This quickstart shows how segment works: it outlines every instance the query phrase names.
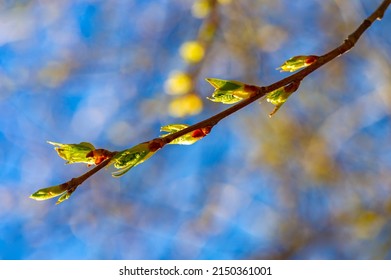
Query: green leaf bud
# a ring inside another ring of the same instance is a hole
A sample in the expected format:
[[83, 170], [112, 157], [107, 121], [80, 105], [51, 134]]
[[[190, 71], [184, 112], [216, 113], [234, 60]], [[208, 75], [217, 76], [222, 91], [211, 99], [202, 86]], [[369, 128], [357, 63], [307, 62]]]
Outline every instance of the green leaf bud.
[[310, 55], [306, 56], [295, 56], [284, 62], [277, 70], [280, 70], [280, 72], [293, 72], [305, 67], [306, 67], [316, 62], [319, 57], [314, 55]]

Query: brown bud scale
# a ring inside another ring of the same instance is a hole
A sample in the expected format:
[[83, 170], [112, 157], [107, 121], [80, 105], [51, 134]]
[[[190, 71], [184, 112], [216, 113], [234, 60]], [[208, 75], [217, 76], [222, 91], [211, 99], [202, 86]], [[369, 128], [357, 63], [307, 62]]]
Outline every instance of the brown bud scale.
[[96, 149], [94, 150], [93, 150], [88, 153], [87, 152], [86, 158], [88, 158], [92, 157], [94, 160], [95, 165], [98, 165], [105, 160], [110, 157], [112, 153], [110, 151], [103, 149]]
[[313, 56], [308, 56], [305, 61], [305, 64], [308, 65], [312, 64], [317, 61], [318, 57], [319, 56], [317, 56], [311, 55]]
[[209, 134], [212, 128], [212, 126], [208, 126], [206, 127], [194, 130], [191, 134], [192, 137], [195, 138], [202, 138]]
[[162, 148], [165, 144], [163, 140], [159, 138], [158, 138], [151, 140], [148, 145], [148, 147], [151, 152], [154, 152]]

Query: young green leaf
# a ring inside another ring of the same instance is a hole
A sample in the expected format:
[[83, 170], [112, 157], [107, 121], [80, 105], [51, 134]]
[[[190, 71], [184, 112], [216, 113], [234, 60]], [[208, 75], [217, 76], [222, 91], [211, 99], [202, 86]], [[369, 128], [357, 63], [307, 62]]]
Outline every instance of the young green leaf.
[[211, 97], [207, 97], [210, 101], [215, 102], [226, 104], [234, 104], [242, 100], [243, 100], [243, 98], [229, 92], [225, 91], [220, 91], [216, 90], [212, 95]]
[[248, 85], [241, 82], [228, 80], [224, 80], [212, 78], [207, 78], [206, 81], [210, 83], [215, 89], [211, 97], [206, 97], [210, 100], [214, 102], [219, 102], [225, 104], [233, 104], [238, 102], [244, 99], [248, 98], [258, 90], [257, 86]]
[[243, 88], [245, 84], [241, 82], [237, 81], [229, 80], [225, 80], [213, 78], [206, 78], [207, 83], [208, 82], [216, 89], [224, 91], [230, 91], [239, 90]]
[[56, 203], [56, 205], [57, 205], [68, 199], [69, 199], [69, 198], [73, 193], [76, 189], [77, 188], [75, 188], [67, 190], [64, 194], [62, 194]]
[[188, 127], [190, 125], [182, 124], [172, 124], [168, 125], [161, 127], [160, 131], [168, 132], [169, 133], [163, 136], [165, 136], [169, 134], [171, 134], [182, 130]]
[[73, 187], [70, 186], [66, 183], [59, 185], [41, 189], [36, 192], [29, 197], [35, 200], [45, 200], [60, 196], [60, 197], [56, 203], [57, 204], [58, 204], [69, 198], [74, 191], [76, 190], [77, 186], [73, 186]]
[[[210, 133], [212, 127], [208, 126], [208, 127], [197, 129], [175, 139], [168, 144], [171, 144], [189, 145], [193, 144], [204, 137]], [[168, 133], [161, 136], [162, 137], [166, 136], [184, 129], [188, 127], [188, 125], [182, 124], [172, 124], [165, 126], [161, 127], [161, 131], [168, 132]]]
[[34, 199], [35, 200], [45, 200], [50, 199], [54, 197], [56, 197], [62, 194], [67, 191], [67, 190], [66, 186], [62, 184], [63, 185], [59, 185], [41, 189], [31, 195], [30, 198]]
[[274, 109], [269, 115], [269, 117], [272, 117], [286, 101], [292, 93], [296, 91], [298, 88], [300, 84], [300, 82], [292, 82], [292, 83], [286, 86], [280, 88], [267, 94], [266, 96], [266, 100], [276, 106], [275, 107]]
[[64, 144], [48, 141], [46, 141], [50, 144], [55, 146], [55, 149], [60, 157], [66, 160], [66, 164], [79, 163], [95, 164], [95, 159], [92, 157], [87, 157], [88, 154], [92, 152], [96, 148], [90, 143], [86, 142], [82, 142], [78, 144]]
[[68, 199], [71, 195], [73, 193], [65, 192], [58, 200], [56, 203], [56, 205], [57, 205]]
[[120, 170], [112, 173], [113, 177], [119, 177], [123, 175], [127, 172], [133, 167], [137, 165], [142, 163], [151, 157], [157, 150], [151, 151], [150, 146], [150, 142], [145, 142], [135, 146], [131, 148], [117, 153], [111, 160], [114, 164], [115, 169], [116, 168]]
[[306, 56], [295, 56], [284, 62], [277, 70], [280, 70], [280, 72], [293, 72], [305, 67], [306, 67], [316, 62], [319, 57], [314, 55], [310, 55]]

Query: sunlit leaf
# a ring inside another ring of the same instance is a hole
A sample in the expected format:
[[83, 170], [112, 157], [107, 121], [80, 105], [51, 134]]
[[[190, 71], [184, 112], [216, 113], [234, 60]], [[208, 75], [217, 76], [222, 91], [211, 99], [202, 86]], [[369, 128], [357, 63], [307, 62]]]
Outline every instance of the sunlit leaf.
[[207, 83], [208, 82], [216, 89], [224, 91], [231, 91], [241, 89], [243, 88], [245, 84], [241, 82], [237, 81], [229, 80], [225, 80], [213, 78], [206, 78]]
[[232, 92], [222, 91], [216, 90], [212, 95], [211, 97], [206, 97], [211, 101], [226, 104], [233, 104], [243, 100], [243, 98], [231, 93]]
[[266, 96], [266, 100], [276, 106], [275, 107], [274, 109], [269, 115], [270, 117], [276, 113], [279, 109], [287, 100], [291, 94], [297, 90], [300, 84], [299, 82], [294, 82], [286, 86], [280, 88], [267, 94]]
[[117, 153], [112, 159], [115, 168], [119, 169], [118, 171], [111, 173], [115, 177], [119, 177], [123, 175], [127, 172], [133, 167], [137, 165], [142, 163], [151, 157], [157, 150], [151, 151], [149, 146], [150, 144], [149, 142], [145, 142], [135, 146], [131, 148]]
[[56, 197], [64, 193], [67, 189], [65, 185], [56, 185], [58, 186], [54, 186], [46, 188], [41, 189], [31, 195], [30, 198], [34, 199], [35, 200], [45, 200], [50, 199], [54, 197]]
[[70, 197], [76, 189], [75, 187], [74, 189], [68, 190], [63, 194], [60, 197], [57, 201], [56, 204], [57, 205], [70, 198]]
[[228, 80], [224, 80], [212, 78], [208, 78], [206, 79], [215, 89], [211, 97], [206, 97], [210, 100], [214, 102], [219, 102], [225, 104], [233, 104], [250, 97], [258, 90], [258, 87], [250, 85], [245, 84], [241, 82]]
[[169, 132], [166, 135], [174, 133], [182, 130], [188, 127], [189, 127], [189, 125], [183, 124], [172, 124], [168, 125], [161, 127], [160, 131]]
[[293, 72], [305, 67], [306, 67], [316, 62], [319, 57], [314, 55], [310, 55], [306, 56], [295, 56], [284, 62], [277, 70], [279, 70], [282, 72]]
[[[191, 145], [198, 141], [210, 133], [211, 129], [210, 125], [208, 127], [197, 129], [177, 138], [170, 142], [169, 144]], [[163, 137], [182, 130], [188, 127], [188, 125], [182, 124], [172, 124], [165, 126], [161, 127], [161, 131], [165, 132], [169, 132], [166, 134], [161, 136]]]
[[65, 160], [67, 164], [78, 163], [96, 164], [95, 163], [95, 159], [92, 157], [87, 157], [87, 156], [91, 151], [95, 150], [94, 146], [90, 143], [86, 142], [82, 142], [78, 144], [64, 144], [48, 141], [46, 141], [50, 144], [55, 146], [55, 150], [56, 150], [59, 156]]

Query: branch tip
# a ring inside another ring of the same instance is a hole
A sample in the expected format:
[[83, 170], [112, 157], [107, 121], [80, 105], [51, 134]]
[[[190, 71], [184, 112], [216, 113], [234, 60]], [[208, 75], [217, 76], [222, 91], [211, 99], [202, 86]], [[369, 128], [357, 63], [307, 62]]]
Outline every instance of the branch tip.
[[[287, 67], [287, 71], [293, 72], [304, 67], [302, 70], [268, 86], [256, 86], [244, 84], [240, 82], [219, 80], [220, 79], [206, 79], [218, 92], [238, 90], [237, 94], [243, 99], [238, 103], [221, 112], [195, 124], [182, 129], [140, 144], [130, 149], [120, 152], [112, 152], [102, 149], [96, 149], [89, 143], [83, 142], [79, 144], [66, 145], [48, 141], [48, 143], [54, 145], [57, 152], [62, 157], [70, 163], [77, 162], [92, 162], [97, 165], [92, 169], [80, 176], [59, 185], [39, 190], [29, 197], [36, 200], [44, 200], [61, 195], [56, 205], [69, 198], [72, 193], [86, 180], [106, 166], [113, 164], [119, 170], [112, 176], [119, 176], [125, 173], [131, 168], [136, 165], [143, 162], [153, 155], [156, 151], [162, 148], [167, 144], [178, 144], [193, 143], [205, 136], [223, 119], [261, 98], [266, 96], [268, 101], [277, 106], [273, 110], [269, 115], [269, 119], [274, 115], [291, 94], [297, 90], [302, 80], [314, 71], [353, 48], [361, 36], [372, 24], [376, 20], [381, 20], [391, 2], [391, 0], [384, 0], [373, 13], [360, 24], [356, 30], [345, 39], [343, 43], [324, 55], [320, 56], [312, 56], [310, 60], [304, 60], [304, 66], [297, 68]], [[187, 135], [189, 139], [182, 139], [182, 142], [178, 141], [182, 137]], [[122, 163], [118, 157], [122, 155], [124, 158]], [[128, 157], [133, 159], [130, 165]], [[245, 99], [239, 94], [246, 94]], [[140, 149], [134, 149], [141, 145]], [[292, 64], [297, 61], [291, 61]]]

